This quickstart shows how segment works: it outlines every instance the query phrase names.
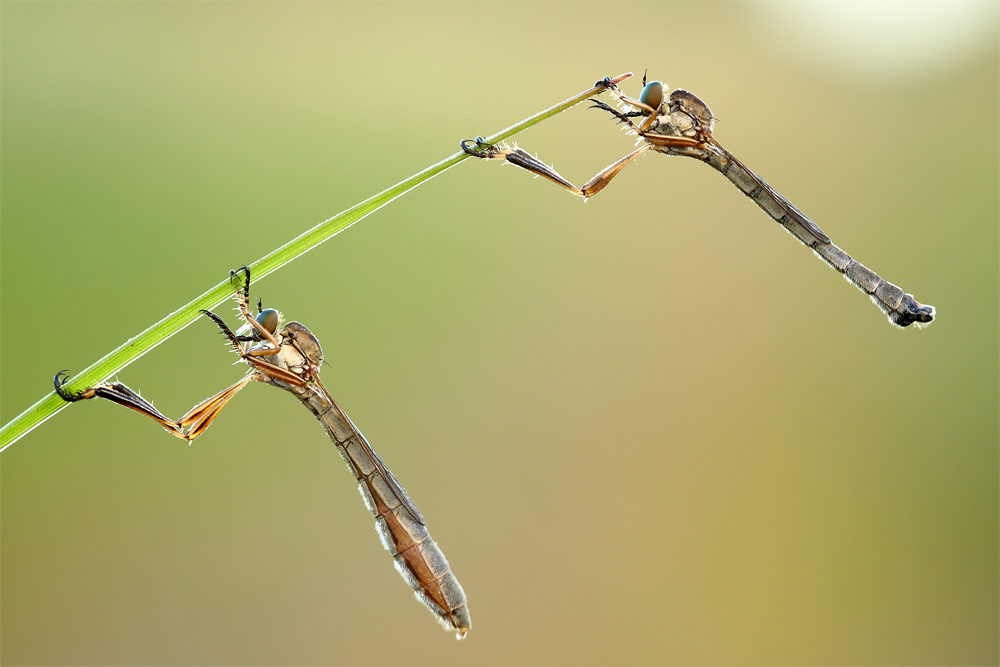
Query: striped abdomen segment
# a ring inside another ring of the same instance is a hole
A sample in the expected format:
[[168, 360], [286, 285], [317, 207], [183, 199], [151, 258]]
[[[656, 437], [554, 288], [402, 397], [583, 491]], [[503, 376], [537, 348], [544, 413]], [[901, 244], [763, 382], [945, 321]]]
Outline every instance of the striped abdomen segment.
[[935, 308], [915, 301], [912, 294], [904, 293], [901, 288], [880, 278], [877, 274], [855, 260], [847, 253], [831, 242], [825, 244], [817, 242], [812, 248], [817, 255], [845, 276], [850, 282], [869, 295], [873, 302], [885, 313], [892, 324], [903, 327], [916, 323], [918, 327], [931, 323], [935, 315]]
[[458, 639], [463, 638], [471, 626], [466, 598], [445, 557], [428, 532], [419, 513], [415, 517], [400, 500], [379, 471], [380, 466], [392, 480], [404, 496], [405, 492], [368, 444], [360, 432], [332, 400], [308, 386], [291, 389], [318, 418], [359, 483], [359, 489], [366, 505], [376, 519], [376, 527], [383, 544], [393, 557], [396, 569], [413, 589], [418, 600], [428, 607], [445, 629], [455, 631]]
[[818, 226], [781, 195], [729, 153], [716, 144], [707, 148], [701, 159], [726, 176], [735, 186], [802, 243], [812, 248], [818, 256], [846, 277], [851, 283], [870, 296], [873, 302], [885, 313], [892, 324], [902, 327], [912, 324], [923, 325], [929, 324], [935, 316], [935, 307], [918, 303], [899, 287], [880, 278], [877, 274], [855, 260], [847, 253], [832, 243]]
[[[386, 490], [379, 476], [359, 478], [359, 488], [367, 506], [375, 517], [377, 530], [384, 546], [393, 557], [396, 569], [414, 590], [415, 596], [431, 610], [446, 629], [456, 631], [456, 637], [461, 640], [472, 625], [464, 592], [451, 570], [446, 558], [429, 534], [425, 526], [417, 522], [401, 504], [390, 509], [386, 503], [387, 497], [382, 492]], [[345, 448], [340, 448], [346, 460]]]

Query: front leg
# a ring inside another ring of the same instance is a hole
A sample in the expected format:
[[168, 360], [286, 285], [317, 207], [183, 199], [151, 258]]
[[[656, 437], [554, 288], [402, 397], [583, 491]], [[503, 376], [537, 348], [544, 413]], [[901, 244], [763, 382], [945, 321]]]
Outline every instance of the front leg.
[[[201, 312], [211, 317], [222, 329], [235, 345], [235, 341], [243, 341], [248, 342], [265, 340], [271, 344], [272, 348], [259, 348], [249, 352], [250, 356], [269, 356], [277, 353], [281, 347], [274, 335], [277, 331], [279, 324], [279, 315], [277, 311], [272, 309], [263, 309], [260, 299], [258, 299], [258, 314], [256, 318], [252, 317], [250, 311], [249, 291], [250, 285], [250, 270], [246, 265], [235, 271], [230, 271], [231, 280], [235, 280], [241, 271], [245, 273], [245, 283], [243, 287], [236, 295], [239, 312], [247, 323], [240, 331], [256, 332], [249, 336], [239, 335], [234, 335], [218, 317], [208, 311], [202, 310]], [[246, 357], [248, 352], [238, 345], [237, 350], [241, 356]]]
[[597, 100], [589, 100], [594, 103], [590, 108], [596, 108], [607, 112], [619, 119], [619, 122], [624, 123], [632, 130], [638, 134], [640, 131], [640, 127], [633, 123], [631, 118], [644, 116], [643, 112], [637, 111], [623, 113], [601, 101]]
[[[275, 349], [263, 348], [252, 350], [245, 347], [242, 341], [243, 337], [237, 336], [219, 316], [209, 311], [200, 311], [218, 325], [221, 332], [227, 337], [237, 353], [258, 374], [252, 374], [247, 378], [262, 380], [263, 376], [280, 380], [289, 384], [300, 386], [306, 385], [306, 381], [299, 376], [283, 368], [257, 357], [277, 355], [280, 351], [280, 346], [275, 341]], [[184, 417], [190, 416], [194, 410]]]

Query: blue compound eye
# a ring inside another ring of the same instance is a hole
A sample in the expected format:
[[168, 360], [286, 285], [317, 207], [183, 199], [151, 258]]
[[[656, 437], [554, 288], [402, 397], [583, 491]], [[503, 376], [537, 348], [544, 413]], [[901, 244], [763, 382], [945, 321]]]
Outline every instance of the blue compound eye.
[[260, 312], [256, 318], [256, 321], [265, 329], [270, 333], [274, 334], [278, 328], [279, 316], [277, 311], [269, 308]]
[[639, 97], [639, 101], [654, 109], [659, 109], [663, 99], [663, 84], [658, 81], [652, 81], [644, 86]]

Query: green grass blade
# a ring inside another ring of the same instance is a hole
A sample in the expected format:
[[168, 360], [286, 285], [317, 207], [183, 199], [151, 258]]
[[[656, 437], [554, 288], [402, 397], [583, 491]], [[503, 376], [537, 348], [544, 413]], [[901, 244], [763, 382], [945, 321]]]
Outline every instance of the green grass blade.
[[[234, 294], [238, 288], [227, 279], [167, 316], [138, 335], [130, 339], [72, 378], [66, 387], [71, 393], [102, 382], [192, 323], [200, 316], [200, 309], [210, 310]], [[418, 173], [312, 228], [249, 266], [254, 280], [260, 279], [359, 221], [415, 187], [471, 156], [459, 151], [450, 157]], [[0, 452], [68, 405], [52, 391], [0, 429]], [[485, 139], [490, 143], [500, 142], [603, 91], [604, 86], [596, 86]], [[612, 80], [616, 83], [630, 77], [629, 72]]]

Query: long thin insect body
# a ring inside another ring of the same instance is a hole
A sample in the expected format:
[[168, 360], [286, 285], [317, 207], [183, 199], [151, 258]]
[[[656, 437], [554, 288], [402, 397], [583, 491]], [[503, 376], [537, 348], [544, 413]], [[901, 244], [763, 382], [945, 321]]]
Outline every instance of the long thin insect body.
[[[412, 502], [361, 433], [317, 380], [309, 385], [283, 387], [298, 398], [318, 419], [359, 483], [359, 490], [366, 505], [376, 520], [376, 526], [383, 545], [392, 555], [396, 569], [414, 591], [416, 598], [432, 611], [444, 628], [456, 631], [460, 640], [472, 626], [465, 595], [447, 560], [428, 532], [423, 518], [414, 506], [409, 510], [397, 495], [399, 490], [412, 507]], [[392, 489], [386, 480], [391, 480], [398, 490]]]
[[[260, 376], [259, 380], [286, 390], [296, 396], [318, 419], [359, 483], [359, 489], [367, 507], [375, 518], [377, 529], [383, 544], [393, 557], [396, 569], [415, 592], [415, 596], [432, 612], [444, 628], [455, 631], [457, 639], [463, 638], [471, 625], [465, 594], [451, 570], [447, 560], [428, 532], [423, 517], [408, 495], [359, 430], [335, 402], [317, 375], [323, 358], [319, 342], [308, 329], [297, 322], [288, 322], [277, 335], [279, 352], [266, 361], [252, 354], [258, 347], [243, 351], [243, 357]], [[242, 346], [226, 328], [231, 340], [242, 350]], [[240, 309], [249, 318], [242, 300]], [[289, 382], [289, 374], [297, 381]], [[260, 347], [270, 345], [265, 341]]]
[[705, 161], [721, 172], [764, 211], [800, 241], [862, 291], [869, 295], [873, 302], [885, 313], [892, 324], [903, 327], [913, 324], [930, 324], [936, 311], [933, 307], [917, 303], [911, 294], [907, 294], [899, 287], [884, 280], [872, 271], [855, 260], [831, 241], [819, 228], [783, 197], [769, 188], [765, 182], [747, 169], [727, 152], [712, 152]]
[[[64, 400], [75, 401], [92, 398], [105, 398], [152, 418], [177, 437], [190, 441], [202, 433], [231, 398], [251, 381], [259, 381], [285, 390], [295, 395], [320, 422], [359, 483], [362, 498], [375, 518], [377, 531], [384, 546], [391, 553], [396, 568], [420, 600], [446, 629], [455, 631], [457, 639], [463, 638], [471, 626], [466, 598], [445, 557], [428, 532], [423, 517], [405, 490], [354, 424], [339, 407], [318, 378], [323, 358], [322, 348], [314, 335], [299, 322], [289, 322], [281, 328], [278, 313], [258, 306], [258, 318], [253, 318], [249, 311], [249, 269], [242, 267], [246, 274], [244, 287], [237, 293], [238, 310], [246, 322], [248, 334], [236, 334], [214, 313], [203, 311], [217, 326], [250, 369], [246, 376], [230, 387], [197, 405], [180, 420], [171, 421], [137, 393], [120, 383], [108, 383], [73, 394], [63, 389], [65, 370], [53, 378], [56, 391]], [[230, 272], [235, 281], [239, 272]]]
[[[721, 173], [760, 208], [796, 238], [863, 292], [885, 313], [892, 324], [903, 327], [913, 324], [923, 325], [932, 322], [935, 312], [934, 308], [917, 302], [897, 286], [883, 279], [834, 244], [820, 228], [785, 198], [778, 193], [709, 135], [704, 143], [697, 147], [673, 146], [666, 142], [658, 143], [658, 136], [654, 135], [648, 139], [656, 151], [671, 155], [681, 155], [701, 160]], [[688, 95], [687, 91], [674, 91]]]
[[[666, 97], [663, 84], [656, 81], [647, 83], [644, 76], [642, 93], [638, 100], [625, 96], [609, 78], [604, 81], [605, 87], [627, 108], [623, 113], [596, 99], [592, 107], [609, 113], [639, 136], [644, 145], [600, 172], [581, 188], [575, 186], [542, 162], [524, 150], [490, 145], [477, 138], [474, 142], [464, 141], [460, 144], [465, 152], [480, 158], [502, 159], [543, 177], [585, 199], [597, 194], [631, 161], [649, 149], [668, 155], [692, 157], [708, 164], [721, 173], [768, 215], [870, 297], [894, 325], [902, 328], [915, 323], [918, 327], [932, 323], [936, 313], [935, 308], [915, 301], [912, 295], [884, 280], [831, 242], [830, 238], [809, 218], [723, 147], [713, 136], [715, 118], [707, 104], [690, 92], [677, 88]], [[639, 125], [631, 119], [642, 117]]]

